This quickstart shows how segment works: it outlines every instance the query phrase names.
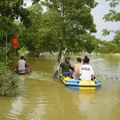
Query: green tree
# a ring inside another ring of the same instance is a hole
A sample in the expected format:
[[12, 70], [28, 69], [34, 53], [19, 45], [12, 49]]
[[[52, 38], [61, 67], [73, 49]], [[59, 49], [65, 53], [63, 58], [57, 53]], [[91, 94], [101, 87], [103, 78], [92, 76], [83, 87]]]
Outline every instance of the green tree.
[[84, 50], [91, 54], [95, 49], [97, 46], [98, 48], [98, 44], [97, 40], [94, 35], [88, 34], [85, 34], [81, 35], [81, 37], [83, 42], [83, 46]]
[[114, 53], [118, 52], [118, 46], [114, 43], [112, 42], [114, 41], [101, 41], [98, 48], [99, 48], [99, 53], [106, 54]]
[[15, 20], [16, 19], [17, 20], [18, 19], [27, 26], [29, 22], [29, 17], [28, 19], [29, 11], [23, 6], [25, 6], [24, 1], [25, 0], [11, 0], [13, 1], [9, 0], [0, 0], [0, 17], [5, 16], [11, 19], [11, 20]]
[[118, 51], [118, 46], [114, 43], [110, 41], [108, 43], [107, 41], [106, 47], [107, 49], [107, 53], [117, 53]]
[[[53, 10], [57, 12], [59, 16], [59, 24], [61, 28], [60, 40], [59, 42], [61, 50], [65, 47], [67, 46], [69, 50], [69, 48], [73, 48], [77, 45], [75, 44], [79, 44], [82, 43], [78, 41], [80, 41], [80, 35], [88, 32], [93, 33], [91, 32], [96, 32], [95, 25], [93, 22], [93, 16], [91, 14], [91, 9], [95, 7], [96, 6], [96, 2], [93, 0], [90, 1], [86, 0], [54, 0], [48, 1], [50, 0], [46, 0], [44, 3], [44, 5], [46, 5], [48, 9], [49, 10]], [[55, 40], [54, 43], [56, 42]]]
[[28, 8], [27, 8], [30, 14], [29, 15], [30, 23], [32, 24], [28, 25], [30, 26], [26, 28], [25, 26], [21, 24], [22, 33], [19, 39], [20, 39], [20, 47], [24, 47], [23, 46], [27, 47], [28, 50], [31, 51], [35, 52], [36, 51], [39, 39], [39, 29], [41, 29], [41, 22], [42, 8], [40, 4], [35, 4], [33, 5]]
[[114, 37], [113, 42], [114, 43], [118, 46], [118, 51], [120, 54], [120, 31], [118, 31]]
[[[105, 0], [108, 1], [111, 8], [111, 11], [110, 9], [108, 13], [104, 15], [103, 19], [107, 22], [119, 22], [120, 20], [120, 11], [119, 11], [115, 8], [120, 5], [120, 1], [118, 0]], [[111, 31], [112, 32], [115, 32], [116, 35], [116, 31], [112, 30], [104, 29], [103, 31], [103, 35], [109, 35]], [[118, 29], [118, 31], [119, 31], [119, 30]]]

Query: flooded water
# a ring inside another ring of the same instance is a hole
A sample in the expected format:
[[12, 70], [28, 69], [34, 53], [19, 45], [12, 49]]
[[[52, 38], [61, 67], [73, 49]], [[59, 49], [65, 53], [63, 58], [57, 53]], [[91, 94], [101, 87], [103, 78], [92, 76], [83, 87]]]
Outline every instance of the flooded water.
[[[52, 79], [53, 73], [57, 65], [54, 59], [49, 60], [47, 59], [33, 58], [27, 58], [28, 63], [32, 69], [32, 73], [29, 75], [20, 75], [19, 78], [20, 86], [22, 93], [23, 94], [15, 98], [4, 97], [0, 97], [0, 120], [120, 120], [120, 113], [119, 115], [120, 107], [120, 56], [112, 56], [108, 55], [110, 56], [92, 56], [90, 57], [91, 59], [90, 63], [93, 67], [97, 77], [97, 79], [101, 80], [102, 84], [101, 88], [95, 91], [81, 91], [65, 87], [59, 79], [54, 80]], [[16, 62], [16, 58], [11, 68], [12, 70], [14, 67]], [[75, 61], [75, 57], [72, 62], [72, 65]]]

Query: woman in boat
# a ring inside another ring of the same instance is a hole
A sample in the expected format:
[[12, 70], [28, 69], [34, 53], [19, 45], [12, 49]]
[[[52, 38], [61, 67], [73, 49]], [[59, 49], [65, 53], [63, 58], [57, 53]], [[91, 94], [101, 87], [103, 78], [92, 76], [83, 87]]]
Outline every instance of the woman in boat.
[[[65, 76], [72, 76], [73, 72], [73, 68], [70, 63], [70, 57], [65, 57], [65, 61], [61, 63], [60, 67], [62, 67], [62, 75]], [[70, 72], [70, 70], [71, 70], [71, 71]]]
[[83, 60], [83, 64], [80, 68], [80, 79], [83, 80], [94, 80], [95, 78], [94, 72], [92, 67], [89, 63], [89, 58], [87, 57], [86, 56]]

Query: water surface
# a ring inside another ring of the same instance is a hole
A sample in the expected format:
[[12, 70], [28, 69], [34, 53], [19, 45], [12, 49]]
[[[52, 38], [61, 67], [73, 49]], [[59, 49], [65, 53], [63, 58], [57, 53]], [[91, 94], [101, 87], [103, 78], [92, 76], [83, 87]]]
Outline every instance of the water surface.
[[[65, 87], [59, 79], [54, 80], [52, 79], [53, 73], [55, 69], [57, 66], [56, 61], [52, 59], [46, 59], [34, 58], [32, 57], [26, 59], [28, 63], [32, 69], [32, 73], [29, 75], [20, 75], [19, 78], [19, 82], [22, 93], [23, 94], [15, 98], [1, 97], [0, 98], [0, 120], [74, 120], [72, 119], [79, 120], [119, 120], [120, 118], [120, 113], [119, 115], [120, 107], [120, 56], [113, 56], [107, 55], [105, 56], [90, 56], [91, 60], [90, 63], [93, 67], [97, 77], [97, 79], [101, 80], [102, 84], [101, 88], [95, 91], [80, 91], [73, 89], [72, 89]], [[11, 70], [13, 70], [15, 65], [18, 59], [14, 59], [14, 61], [11, 66]], [[71, 62], [74, 63], [76, 58], [73, 58]]]

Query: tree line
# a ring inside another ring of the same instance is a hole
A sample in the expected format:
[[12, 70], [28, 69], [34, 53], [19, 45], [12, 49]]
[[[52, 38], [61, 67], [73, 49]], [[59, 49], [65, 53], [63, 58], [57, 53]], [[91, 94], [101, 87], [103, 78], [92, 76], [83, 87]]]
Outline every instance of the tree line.
[[[5, 40], [7, 35], [9, 51], [10, 53], [15, 51], [12, 47], [10, 43], [12, 36], [16, 33], [18, 34], [19, 42], [19, 49], [24, 46], [30, 51], [36, 53], [34, 54], [38, 54], [42, 52], [51, 52], [49, 53], [60, 51], [60, 52], [66, 47], [67, 47], [69, 51], [76, 52], [80, 52], [85, 51], [89, 53], [93, 53], [92, 52], [105, 54], [106, 53], [115, 53], [120, 52], [119, 32], [117, 32], [113, 40], [111, 41], [107, 41], [101, 40], [97, 38], [92, 34], [96, 32], [97, 32], [96, 28], [91, 11], [93, 9], [97, 6], [98, 3], [94, 0], [59, 0], [48, 0], [44, 1], [36, 0], [31, 0], [32, 4], [30, 7], [26, 7], [24, 0], [13, 0], [12, 2], [8, 0], [4, 0], [4, 1], [1, 0], [0, 3], [0, 34], [0, 46], [5, 46]], [[118, 19], [119, 20], [117, 16], [119, 15], [118, 13], [114, 14], [112, 14], [110, 10], [110, 12], [103, 18], [107, 21], [114, 20]], [[104, 30], [104, 34], [108, 33], [110, 31]], [[109, 5], [113, 4], [114, 1], [110, 1], [113, 2]]]

